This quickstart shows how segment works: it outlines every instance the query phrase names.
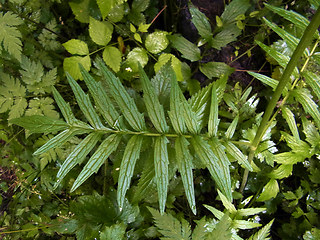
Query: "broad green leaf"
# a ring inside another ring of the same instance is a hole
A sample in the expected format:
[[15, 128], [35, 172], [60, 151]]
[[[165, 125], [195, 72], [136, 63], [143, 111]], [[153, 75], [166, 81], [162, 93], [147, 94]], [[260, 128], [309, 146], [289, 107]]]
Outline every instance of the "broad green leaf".
[[241, 34], [241, 30], [235, 25], [234, 24], [230, 24], [222, 29], [219, 33], [214, 36], [211, 42], [211, 47], [216, 48], [214, 49], [220, 50], [221, 48], [226, 46], [230, 43], [237, 40], [237, 37]]
[[106, 64], [115, 72], [119, 72], [122, 59], [122, 55], [118, 48], [112, 46], [108, 46], [104, 49], [103, 54], [103, 59]]
[[123, 223], [122, 222], [120, 223], [114, 224], [110, 226], [106, 226], [104, 230], [100, 232], [100, 240], [107, 240], [116, 239], [120, 240], [121, 239], [125, 239], [125, 235], [127, 226]]
[[208, 133], [209, 137], [213, 137], [217, 135], [218, 127], [220, 120], [218, 117], [218, 100], [216, 90], [216, 88], [214, 84], [212, 87], [211, 102], [209, 119], [208, 124]]
[[171, 81], [170, 105], [170, 111], [168, 112], [172, 125], [174, 129], [177, 133], [181, 134], [185, 133], [186, 129], [184, 116], [184, 112], [183, 103], [182, 103], [180, 94], [181, 90], [179, 88], [176, 78], [172, 78]]
[[85, 158], [94, 147], [101, 137], [101, 134], [100, 134], [96, 132], [92, 132], [76, 146], [76, 147], [69, 155], [65, 161], [64, 161], [57, 174], [57, 180], [54, 186], [55, 189], [59, 184], [60, 184], [62, 180], [77, 164], [81, 164], [84, 160]]
[[11, 119], [9, 122], [20, 126], [31, 131], [33, 133], [49, 133], [62, 130], [68, 128], [68, 124], [66, 122], [48, 117], [46, 116], [32, 115], [34, 116], [26, 116], [19, 118]]
[[132, 3], [132, 9], [136, 10], [134, 11], [142, 12], [146, 10], [149, 5], [150, 0], [134, 0]]
[[262, 212], [266, 210], [266, 208], [248, 208], [244, 209], [241, 209], [237, 210], [237, 215], [242, 216], [248, 216], [255, 215]]
[[195, 26], [199, 33], [199, 35], [207, 41], [209, 41], [212, 37], [212, 31], [210, 23], [207, 18], [205, 14], [192, 5], [188, 7], [191, 14], [192, 19], [191, 20], [192, 22]]
[[93, 155], [91, 156], [86, 165], [85, 165], [75, 181], [71, 189], [71, 192], [75, 191], [75, 190], [93, 174], [97, 172], [105, 161], [106, 161], [110, 154], [116, 150], [119, 143], [121, 139], [120, 135], [113, 134], [109, 136], [100, 144], [100, 145]]
[[181, 62], [178, 58], [171, 54], [166, 53], [162, 53], [158, 59], [157, 63], [155, 63], [154, 68], [155, 72], [158, 72], [166, 63], [171, 61], [171, 65], [175, 73], [176, 77], [178, 81], [182, 81], [185, 79], [183, 79]]
[[158, 230], [164, 237], [163, 239], [171, 240], [186, 239], [186, 240], [190, 239], [191, 231], [190, 226], [187, 222], [182, 220], [182, 224], [175, 218], [170, 214], [164, 213], [162, 213], [162, 214], [155, 210], [149, 207], [147, 207], [148, 209], [151, 213], [154, 219], [155, 225], [157, 226]]
[[143, 139], [141, 136], [135, 135], [130, 138], [130, 139], [127, 144], [123, 157], [120, 168], [119, 178], [118, 183], [117, 198], [118, 204], [120, 209], [122, 209], [124, 203], [126, 192], [128, 189], [130, 185], [131, 179], [132, 178], [136, 162], [139, 157]]
[[90, 17], [89, 26], [89, 34], [91, 38], [96, 44], [104, 46], [108, 44], [110, 41], [112, 37], [113, 29], [113, 25], [109, 22], [102, 22]]
[[293, 166], [292, 164], [287, 165], [281, 164], [277, 169], [273, 169], [271, 173], [268, 174], [269, 177], [275, 179], [281, 179], [289, 177], [291, 174], [292, 176]]
[[115, 6], [114, 6], [107, 16], [110, 21], [114, 23], [120, 22], [123, 19], [125, 12], [124, 4], [119, 4]]
[[308, 71], [304, 71], [302, 74], [305, 79], [307, 83], [312, 89], [318, 98], [319, 100], [320, 98], [320, 77], [316, 74], [312, 72]]
[[86, 55], [90, 53], [89, 52], [88, 45], [84, 42], [80, 40], [76, 39], [72, 39], [66, 42], [67, 43], [62, 44], [67, 51], [72, 54], [82, 55]]
[[88, 121], [89, 121], [90, 125], [96, 129], [105, 129], [105, 128], [95, 110], [92, 104], [88, 95], [84, 93], [84, 92], [76, 81], [67, 73], [67, 78], [76, 98], [78, 104], [81, 110]]
[[87, 70], [85, 71], [89, 71], [91, 67], [91, 60], [89, 56], [82, 57], [80, 56], [72, 56], [74, 57], [69, 57], [64, 59], [63, 66], [64, 71], [69, 73], [75, 80], [82, 79], [82, 76], [79, 68], [79, 64], [84, 66], [83, 67]]
[[277, 86], [279, 81], [276, 80], [272, 78], [266, 76], [262, 74], [257, 73], [248, 71], [247, 73], [261, 81], [263, 83], [269, 86], [274, 90], [275, 90]]
[[169, 163], [168, 156], [167, 143], [169, 142], [167, 138], [164, 136], [160, 137], [156, 137], [155, 139], [154, 150], [154, 158], [155, 174], [155, 178], [157, 186], [159, 202], [159, 206], [161, 214], [163, 214], [165, 210], [165, 206], [167, 197], [168, 185], [168, 167]]
[[218, 190], [218, 194], [224, 206], [231, 214], [235, 214], [237, 211], [234, 205]]
[[146, 49], [150, 52], [154, 54], [160, 53], [162, 51], [166, 49], [169, 43], [169, 41], [167, 38], [168, 32], [162, 31], [157, 31], [150, 34], [146, 37], [145, 44]]
[[296, 140], [300, 140], [299, 132], [297, 126], [294, 116], [294, 115], [291, 111], [291, 110], [286, 107], [283, 107], [282, 109], [281, 107], [282, 115], [286, 121], [292, 133]]
[[320, 113], [318, 109], [318, 105], [312, 100], [312, 96], [311, 95], [307, 90], [303, 89], [298, 89], [292, 92], [292, 93], [295, 98], [303, 107], [306, 113], [311, 115], [317, 126], [320, 130]]
[[171, 42], [173, 47], [177, 49], [182, 55], [181, 57], [182, 57], [191, 61], [192, 62], [200, 60], [201, 56], [200, 50], [196, 45], [189, 41], [181, 35], [176, 34], [168, 37]]
[[249, 171], [253, 171], [252, 167], [247, 158], [232, 142], [228, 141], [225, 144], [226, 150], [229, 154], [235, 158], [241, 166], [249, 170]]
[[272, 220], [266, 225], [257, 232], [252, 236], [250, 236], [249, 240], [267, 240], [271, 239], [267, 236], [269, 236], [271, 227], [273, 223], [274, 219]]
[[139, 113], [139, 112], [136, 105], [134, 101], [129, 95], [120, 81], [112, 72], [110, 72], [102, 61], [99, 61], [98, 64], [100, 67], [102, 71], [105, 80], [114, 98], [121, 110], [121, 111], [128, 122], [134, 130], [139, 131], [144, 130], [145, 128], [145, 124], [143, 114]]
[[283, 138], [286, 140], [287, 144], [292, 150], [295, 153], [303, 155], [307, 158], [312, 156], [313, 154], [309, 145], [305, 141], [298, 139], [298, 140], [292, 136], [285, 132], [281, 132]]
[[305, 156], [301, 155], [302, 154], [297, 154], [293, 152], [284, 152], [275, 155], [275, 161], [280, 164], [290, 165], [295, 164], [299, 162], [303, 162], [305, 160]]
[[262, 202], [266, 201], [272, 198], [275, 198], [277, 195], [279, 191], [279, 186], [277, 180], [273, 179], [270, 179], [270, 180], [264, 187], [260, 196], [257, 200], [257, 201]]
[[207, 62], [209, 63], [201, 64], [200, 67], [200, 71], [208, 77], [209, 79], [223, 77], [221, 76], [226, 75], [228, 76], [232, 73], [234, 72], [234, 68], [230, 67], [226, 64], [222, 62]]
[[136, 47], [128, 53], [126, 62], [129, 66], [133, 72], [138, 72], [139, 68], [138, 67], [138, 62], [143, 68], [148, 62], [148, 56], [146, 50], [145, 50], [142, 48]]
[[20, 32], [17, 27], [17, 26], [22, 24], [24, 22], [16, 15], [9, 11], [5, 11], [4, 15], [2, 11], [0, 14], [0, 49], [1, 51], [2, 47], [18, 60], [21, 61], [22, 44], [21, 39], [22, 36]]
[[113, 105], [112, 102], [106, 93], [100, 82], [96, 82], [96, 81], [80, 64], [80, 67], [81, 73], [88, 88], [95, 102], [96, 106], [98, 110], [101, 114], [110, 127], [115, 127], [119, 128], [119, 124], [120, 116], [119, 114]]
[[103, 19], [110, 13], [111, 9], [115, 6], [117, 1], [115, 0], [97, 0], [97, 3]]
[[235, 21], [239, 15], [245, 14], [248, 9], [249, 9], [250, 5], [249, 0], [232, 0], [230, 4], [226, 6], [224, 11], [220, 18], [223, 22], [224, 25], [231, 23]]
[[55, 101], [59, 108], [63, 116], [68, 124], [72, 124], [76, 119], [74, 116], [70, 106], [68, 102], [67, 104], [60, 94], [56, 89], [55, 87], [52, 87], [52, 91]]
[[89, 23], [89, 20], [90, 16], [93, 16], [97, 18], [101, 16], [97, 5], [96, 1], [92, 0], [80, 0], [82, 1], [69, 2], [69, 4], [76, 19], [82, 23]]
[[39, 155], [48, 151], [53, 148], [59, 147], [60, 146], [66, 142], [73, 136], [77, 134], [83, 133], [83, 129], [82, 131], [76, 128], [70, 128], [72, 129], [67, 129], [57, 135], [51, 139], [45, 144], [38, 149], [32, 154], [37, 155]]
[[157, 97], [153, 87], [152, 86], [148, 77], [141, 66], [142, 65], [139, 65], [140, 73], [140, 79], [142, 84], [144, 101], [151, 121], [158, 132], [164, 133], [168, 131], [170, 129], [169, 128], [166, 122], [165, 115], [163, 107], [160, 103], [158, 97]]
[[225, 196], [231, 201], [232, 199], [231, 186], [228, 182], [227, 180], [229, 176], [224, 176], [223, 171], [220, 165], [219, 166], [219, 161], [218, 159], [211, 149], [210, 145], [202, 138], [199, 136], [195, 136], [191, 138], [191, 142], [194, 149], [196, 153], [204, 164], [206, 165], [211, 175], [217, 184], [218, 187]]
[[193, 168], [192, 163], [192, 157], [190, 153], [188, 148], [189, 142], [182, 136], [181, 136], [176, 139], [175, 144], [176, 160], [177, 158], [178, 167], [181, 177], [185, 191], [189, 205], [192, 210], [192, 211], [196, 216], [196, 209], [194, 191], [193, 177], [192, 168]]
[[[291, 10], [292, 11], [289, 11], [285, 9], [277, 7], [267, 4], [264, 5], [275, 13], [276, 13], [283, 17], [292, 23], [301, 30], [304, 31], [306, 29], [310, 22], [308, 19], [301, 15]], [[318, 37], [318, 33], [315, 33], [314, 36], [316, 38]]]
[[320, 135], [316, 127], [308, 120], [304, 117], [302, 118], [303, 130], [303, 131], [306, 137], [306, 141], [312, 145], [313, 147], [317, 146], [320, 142]]
[[233, 136], [238, 124], [239, 116], [238, 114], [233, 120], [229, 126], [225, 134], [225, 136], [227, 139], [231, 139]]

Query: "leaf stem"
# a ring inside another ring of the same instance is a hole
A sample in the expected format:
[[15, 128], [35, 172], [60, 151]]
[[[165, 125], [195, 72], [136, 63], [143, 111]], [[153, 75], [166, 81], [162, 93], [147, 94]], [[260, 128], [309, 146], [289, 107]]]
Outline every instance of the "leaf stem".
[[[298, 64], [301, 57], [305, 49], [310, 43], [312, 39], [315, 32], [320, 24], [320, 6], [317, 10], [310, 23], [305, 30], [303, 35], [300, 41], [284, 71], [282, 76], [276, 89], [268, 105], [258, 129], [255, 137], [252, 143], [251, 148], [249, 155], [248, 160], [251, 163], [255, 154], [255, 152], [263, 136], [269, 125], [269, 120], [272, 115], [277, 104], [281, 96], [283, 90], [287, 84], [290, 80], [290, 77], [294, 69]], [[245, 187], [249, 172], [246, 168], [244, 173], [240, 189], [241, 194]]]

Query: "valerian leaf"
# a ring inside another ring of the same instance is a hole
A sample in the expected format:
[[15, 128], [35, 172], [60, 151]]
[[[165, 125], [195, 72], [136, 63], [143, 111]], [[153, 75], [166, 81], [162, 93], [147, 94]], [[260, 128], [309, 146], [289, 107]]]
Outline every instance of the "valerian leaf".
[[32, 116], [27, 116], [19, 118], [12, 119], [11, 118], [10, 123], [18, 125], [27, 129], [34, 133], [49, 133], [62, 130], [68, 128], [68, 124], [66, 122], [52, 118], [45, 116], [34, 115]]
[[167, 146], [168, 140], [166, 137], [162, 136], [163, 137], [156, 137], [155, 139], [154, 150], [154, 155], [155, 177], [157, 186], [159, 201], [159, 206], [161, 214], [163, 214], [164, 213], [167, 196], [168, 186], [168, 164], [169, 166], [168, 153]]
[[94, 100], [98, 110], [101, 114], [110, 127], [118, 127], [119, 129], [119, 124], [120, 116], [109, 97], [108, 96], [102, 86], [101, 82], [96, 82], [96, 80], [84, 69], [82, 65], [80, 65], [80, 70], [86, 84]]
[[130, 185], [131, 178], [132, 178], [136, 162], [139, 157], [143, 139], [141, 136], [135, 135], [134, 136], [130, 138], [129, 142], [127, 144], [123, 157], [120, 168], [119, 178], [118, 182], [117, 199], [119, 206], [120, 209], [122, 209], [124, 203], [125, 197], [126, 192]]
[[60, 94], [56, 89], [55, 87], [52, 87], [52, 90], [54, 98], [63, 116], [68, 124], [71, 124], [76, 121], [76, 118], [74, 116], [70, 106], [68, 102], [67, 104]]
[[235, 158], [241, 166], [249, 170], [249, 171], [253, 171], [252, 167], [247, 158], [232, 142], [228, 141], [225, 144], [226, 150], [229, 154]]
[[274, 219], [272, 220], [266, 225], [262, 228], [256, 233], [254, 235], [250, 236], [249, 240], [267, 240], [271, 239], [267, 236], [269, 236], [271, 227], [273, 223]]
[[84, 92], [74, 79], [67, 72], [67, 78], [70, 85], [75, 95], [78, 104], [85, 117], [86, 117], [89, 122], [91, 126], [97, 129], [103, 129], [105, 128], [102, 123], [93, 106], [90, 100], [88, 95], [84, 93]]
[[100, 145], [93, 155], [91, 156], [86, 165], [85, 165], [75, 181], [71, 189], [71, 193], [75, 190], [92, 175], [92, 174], [97, 172], [105, 161], [106, 161], [110, 154], [116, 150], [121, 139], [121, 135], [111, 134], [113, 135], [108, 136]]
[[92, 133], [91, 133], [77, 145], [75, 149], [71, 152], [65, 161], [64, 161], [57, 174], [57, 180], [54, 186], [55, 189], [59, 184], [60, 184], [62, 180], [77, 164], [81, 164], [84, 160], [85, 158], [93, 148], [101, 137], [101, 134], [94, 132]]
[[192, 168], [193, 168], [192, 163], [192, 157], [190, 153], [188, 148], [189, 142], [183, 136], [176, 138], [175, 145], [176, 157], [178, 164], [178, 168], [181, 175], [182, 180], [186, 194], [190, 208], [191, 208], [193, 213], [196, 215], [196, 209], [194, 191], [193, 177]]
[[218, 100], [216, 92], [216, 88], [213, 84], [211, 98], [210, 112], [208, 124], [208, 133], [209, 137], [211, 137], [216, 136], [220, 120], [218, 117]]
[[212, 151], [210, 146], [204, 139], [199, 136], [195, 136], [191, 138], [191, 142], [194, 149], [196, 153], [202, 161], [207, 167], [211, 175], [217, 184], [218, 187], [225, 196], [230, 200], [232, 200], [231, 186], [229, 182], [227, 181], [228, 177], [229, 176], [224, 176], [224, 172], [219, 164], [219, 161], [216, 155]]
[[153, 87], [152, 86], [149, 79], [141, 66], [142, 65], [139, 65], [140, 75], [140, 79], [141, 81], [144, 94], [143, 96], [144, 98], [144, 102], [145, 102], [149, 117], [157, 131], [163, 133], [167, 132], [169, 128], [166, 122], [165, 115], [163, 107], [160, 103], [158, 97], [157, 97]]
[[98, 64], [102, 71], [105, 80], [109, 87], [114, 99], [115, 99], [124, 116], [133, 129], [137, 131], [140, 131], [145, 129], [145, 123], [143, 115], [139, 112], [137, 107], [134, 101], [129, 95], [120, 81], [114, 74], [110, 72], [104, 64], [100, 61], [99, 60]]

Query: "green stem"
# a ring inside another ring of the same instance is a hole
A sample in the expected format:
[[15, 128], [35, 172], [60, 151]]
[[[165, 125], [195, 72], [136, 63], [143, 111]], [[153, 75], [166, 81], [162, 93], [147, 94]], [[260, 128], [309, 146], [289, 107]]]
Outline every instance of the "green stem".
[[[256, 150], [269, 124], [268, 123], [270, 118], [273, 114], [275, 108], [281, 96], [283, 90], [287, 84], [290, 80], [290, 77], [294, 69], [298, 64], [301, 57], [305, 49], [310, 43], [312, 39], [314, 34], [318, 27], [320, 23], [320, 6], [312, 19], [312, 20], [305, 30], [303, 35], [289, 62], [286, 67], [277, 87], [268, 105], [258, 129], [255, 137], [252, 143], [251, 149], [248, 160], [251, 164]], [[240, 189], [240, 192], [243, 192], [247, 181], [249, 170], [245, 170], [242, 182]]]

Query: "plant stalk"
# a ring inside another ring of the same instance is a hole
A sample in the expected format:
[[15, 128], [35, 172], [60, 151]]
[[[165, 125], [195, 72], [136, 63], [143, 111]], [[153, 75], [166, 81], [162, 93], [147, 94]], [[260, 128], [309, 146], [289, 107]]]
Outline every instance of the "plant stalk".
[[[305, 49], [310, 43], [315, 32], [320, 24], [320, 6], [317, 10], [310, 23], [305, 30], [303, 35], [299, 43], [294, 52], [281, 77], [278, 85], [268, 105], [258, 129], [255, 137], [252, 143], [250, 152], [248, 160], [250, 164], [251, 163], [255, 154], [254, 154], [264, 134], [268, 127], [268, 123], [280, 98], [283, 90], [287, 84], [290, 80], [290, 77], [294, 69], [298, 64], [301, 57]], [[246, 168], [240, 189], [240, 192], [243, 192], [248, 178], [249, 171]]]

